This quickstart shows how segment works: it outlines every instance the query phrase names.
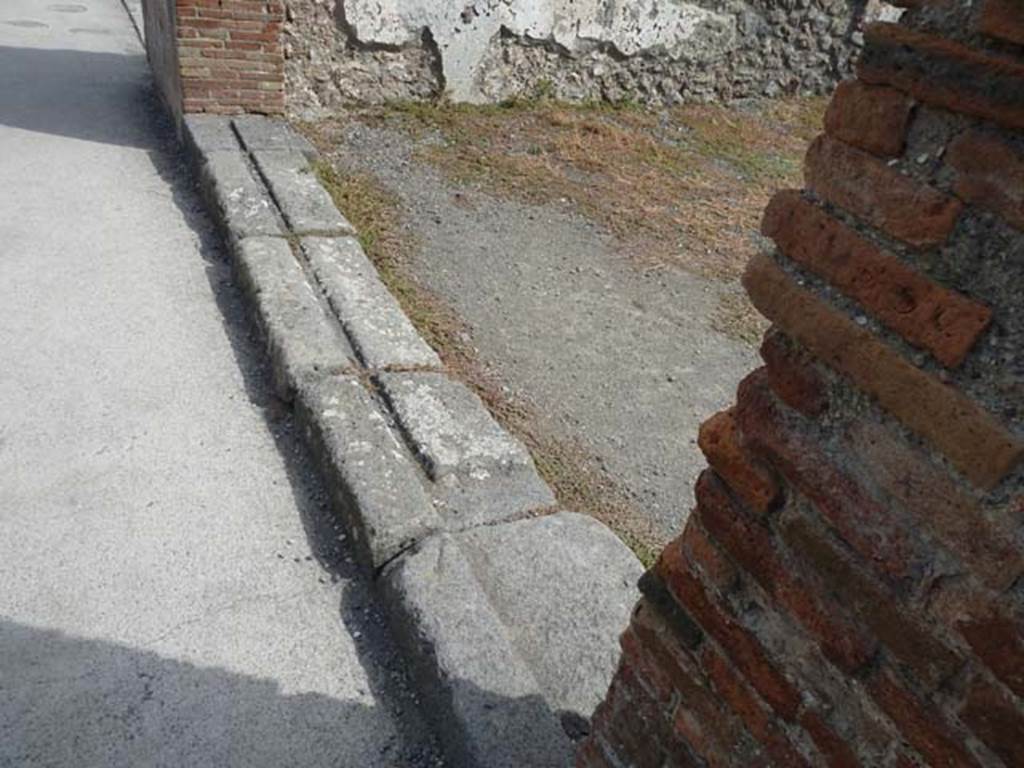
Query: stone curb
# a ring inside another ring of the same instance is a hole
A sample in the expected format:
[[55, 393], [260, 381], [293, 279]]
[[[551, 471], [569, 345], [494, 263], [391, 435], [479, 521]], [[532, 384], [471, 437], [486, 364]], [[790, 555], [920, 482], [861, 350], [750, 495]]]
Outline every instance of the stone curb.
[[536, 511], [552, 509], [556, 501], [524, 447], [496, 423], [478, 396], [443, 372], [440, 359], [412, 327], [309, 165], [316, 151], [284, 122], [257, 116], [231, 117], [186, 116], [183, 137], [211, 213], [227, 243], [241, 287], [266, 344], [278, 394], [294, 405], [297, 420], [364, 563], [375, 573], [394, 631], [453, 766], [568, 766], [572, 760], [572, 739], [585, 733], [587, 718], [603, 697], [618, 658], [617, 639], [638, 596], [639, 562], [611, 532], [590, 518], [563, 512], [536, 519]]

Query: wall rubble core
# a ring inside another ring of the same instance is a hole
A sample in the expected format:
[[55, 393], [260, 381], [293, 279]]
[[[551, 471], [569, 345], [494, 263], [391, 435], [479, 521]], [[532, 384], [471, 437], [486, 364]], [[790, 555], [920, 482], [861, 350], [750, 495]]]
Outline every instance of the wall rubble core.
[[379, 103], [447, 97], [458, 102], [495, 102], [541, 94], [572, 101], [634, 101], [658, 104], [768, 96], [799, 92], [825, 92], [850, 72], [851, 61], [861, 47], [864, 22], [898, 16], [898, 10], [877, 0], [498, 0], [439, 2], [435, 0], [287, 0], [287, 22], [284, 27], [290, 109], [304, 113], [351, 103]]
[[751, 261], [743, 283], [757, 308], [773, 322], [761, 348], [765, 365], [740, 383], [736, 406], [705, 423], [699, 442], [710, 465], [697, 483], [697, 506], [683, 532], [643, 580], [643, 596], [621, 641], [620, 668], [577, 756], [577, 768], [696, 766], [1024, 766], [1024, 304], [1024, 12], [1017, 0], [907, 0], [901, 21], [868, 26], [857, 78], [837, 89], [821, 136], [808, 151], [805, 189], [779, 192], [765, 214], [763, 232], [774, 245]]

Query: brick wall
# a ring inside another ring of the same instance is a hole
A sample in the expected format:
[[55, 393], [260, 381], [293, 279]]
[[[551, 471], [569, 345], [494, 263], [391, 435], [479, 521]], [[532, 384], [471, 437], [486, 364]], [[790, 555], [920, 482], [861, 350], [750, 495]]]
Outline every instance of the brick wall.
[[698, 438], [710, 466], [697, 483], [697, 506], [683, 532], [644, 579], [644, 594], [623, 637], [620, 668], [578, 756], [578, 768], [691, 766], [1024, 766], [1024, 470], [1024, 1], [909, 0], [901, 23], [871, 26], [856, 79], [839, 86], [829, 107], [824, 134], [808, 149], [805, 190], [780, 191], [764, 213], [765, 250], [750, 263], [744, 282], [753, 303], [774, 323], [761, 348], [764, 365], [740, 383], [736, 405], [706, 422]]
[[284, 110], [284, 59], [281, 41], [284, 7], [283, 0], [144, 0], [143, 7], [145, 17], [148, 56], [162, 94], [175, 114], [202, 112], [225, 114], [245, 113], [282, 114]]

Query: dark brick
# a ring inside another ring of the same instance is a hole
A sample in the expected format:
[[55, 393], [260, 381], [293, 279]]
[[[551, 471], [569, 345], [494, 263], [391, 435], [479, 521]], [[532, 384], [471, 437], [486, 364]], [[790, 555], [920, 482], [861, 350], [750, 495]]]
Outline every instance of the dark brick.
[[861, 668], [872, 656], [876, 647], [871, 637], [849, 619], [841, 607], [799, 576], [795, 567], [785, 561], [776, 550], [777, 545], [766, 527], [748, 519], [729, 497], [711, 471], [701, 475], [697, 485], [698, 514], [710, 534], [725, 547], [747, 572], [751, 573], [779, 607], [791, 614], [820, 645], [826, 657], [846, 672], [851, 673]]
[[805, 172], [807, 186], [819, 197], [853, 214], [872, 226], [916, 247], [929, 247], [943, 243], [952, 231], [963, 207], [959, 201], [935, 188], [903, 175], [875, 156], [826, 136], [821, 136], [812, 143], [806, 157]]
[[906, 738], [908, 743], [924, 757], [931, 765], [946, 768], [979, 768], [979, 764], [963, 746], [963, 739], [936, 709], [922, 702], [902, 686], [898, 680], [887, 670], [879, 670], [867, 684], [870, 694]]
[[983, 582], [997, 589], [1007, 589], [1024, 571], [1024, 556], [1008, 531], [1002, 530], [987, 520], [978, 501], [970, 497], [942, 470], [934, 465], [920, 450], [913, 448], [880, 425], [860, 420], [847, 433], [847, 443], [865, 468], [868, 477], [902, 505], [915, 525], [931, 532]]
[[794, 718], [800, 705], [799, 691], [773, 666], [759, 640], [740, 624], [724, 605], [716, 604], [687, 562], [677, 554], [666, 557], [667, 549], [657, 565], [658, 572], [678, 602], [725, 651], [758, 692], [780, 715], [789, 720]]
[[967, 691], [965, 703], [959, 712], [960, 720], [968, 727], [1009, 766], [1024, 766], [1024, 716], [1019, 703], [997, 686], [979, 677], [972, 681]]
[[919, 569], [929, 554], [918, 551], [914, 541], [888, 510], [867, 493], [860, 484], [830, 461], [822, 445], [810, 434], [806, 424], [796, 422], [786, 417], [772, 396], [763, 371], [755, 371], [740, 384], [737, 412], [741, 428], [753, 447], [764, 454], [782, 475], [814, 505], [822, 515], [861, 556], [886, 578], [895, 582], [908, 581]]
[[765, 466], [743, 446], [742, 437], [736, 425], [734, 413], [731, 409], [717, 414], [703, 424], [699, 430], [698, 445], [711, 465], [740, 498], [753, 509], [765, 513], [774, 507], [780, 496], [780, 489], [770, 469]]
[[766, 365], [768, 382], [778, 397], [790, 407], [809, 417], [817, 417], [828, 409], [827, 386], [820, 372], [816, 369], [813, 357], [796, 347], [792, 341], [777, 329], [773, 328], [766, 333], [759, 352]]
[[904, 92], [883, 86], [872, 86], [856, 80], [847, 80], [838, 85], [826, 113], [825, 126], [828, 134], [839, 140], [883, 157], [894, 157], [902, 154], [914, 102]]
[[971, 48], [958, 42], [895, 24], [877, 23], [868, 27], [865, 34], [866, 46], [857, 68], [860, 78], [868, 83], [891, 85], [907, 92], [920, 101], [953, 111], [991, 120], [1016, 129], [1024, 129], [1024, 64], [1021, 60]]
[[799, 192], [791, 190], [777, 193], [765, 212], [762, 229], [764, 234], [773, 239], [786, 256], [824, 279], [861, 305], [872, 315], [911, 343], [926, 350], [947, 367], [959, 366], [992, 320], [991, 308], [943, 287], [908, 267], [895, 255], [882, 249], [853, 229], [802, 197]]
[[[974, 484], [986, 490], [992, 488], [1019, 464], [1024, 452], [1024, 444], [991, 414], [958, 390], [917, 368], [867, 330], [830, 308], [809, 292], [799, 287], [766, 255], [759, 254], [752, 258], [742, 281], [757, 308], [810, 351], [849, 379], [910, 429], [931, 442]], [[745, 436], [750, 437], [746, 427], [741, 423]]]
[[763, 745], [776, 765], [790, 767], [809, 766], [807, 760], [797, 751], [773, 716], [754, 694], [725, 658], [706, 646], [701, 653], [701, 663], [718, 693], [739, 717], [749, 732]]
[[795, 518], [782, 523], [782, 535], [793, 550], [800, 553], [817, 571], [833, 594], [859, 618], [896, 658], [913, 670], [918, 677], [933, 688], [956, 672], [963, 664], [963, 660], [930, 633], [908, 608], [866, 576], [805, 519]]

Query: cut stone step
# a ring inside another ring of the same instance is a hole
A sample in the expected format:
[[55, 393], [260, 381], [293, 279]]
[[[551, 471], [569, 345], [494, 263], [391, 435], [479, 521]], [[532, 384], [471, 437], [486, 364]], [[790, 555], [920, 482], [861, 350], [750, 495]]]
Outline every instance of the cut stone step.
[[241, 286], [255, 308], [257, 321], [266, 339], [276, 389], [283, 399], [291, 400], [298, 389], [324, 375], [340, 373], [356, 369], [355, 354], [337, 323], [318, 299], [301, 266], [295, 258], [287, 241], [280, 238], [244, 238], [232, 249]]
[[364, 561], [376, 570], [407, 548], [440, 528], [442, 524], [424, 488], [419, 469], [400, 440], [392, 431], [378, 405], [364, 385], [354, 377], [329, 377], [303, 388], [297, 400], [297, 415], [312, 451], [324, 470], [328, 486]]
[[368, 368], [375, 370], [387, 368], [441, 368], [441, 360], [420, 336], [395, 299], [381, 281], [374, 266], [367, 257], [358, 241], [354, 237], [331, 238], [308, 237], [301, 240], [301, 247], [330, 303], [346, 330], [356, 350]]
[[408, 373], [382, 373], [377, 378], [405, 433], [434, 484], [434, 496], [448, 530], [459, 530], [480, 525], [517, 519], [537, 510], [554, 506], [554, 494], [539, 475], [529, 454], [522, 444], [498, 425], [480, 399], [466, 387], [441, 373], [412, 372]]
[[302, 154], [294, 150], [259, 150], [251, 153], [255, 162], [293, 234], [354, 235], [353, 227], [334, 205], [333, 201]]

